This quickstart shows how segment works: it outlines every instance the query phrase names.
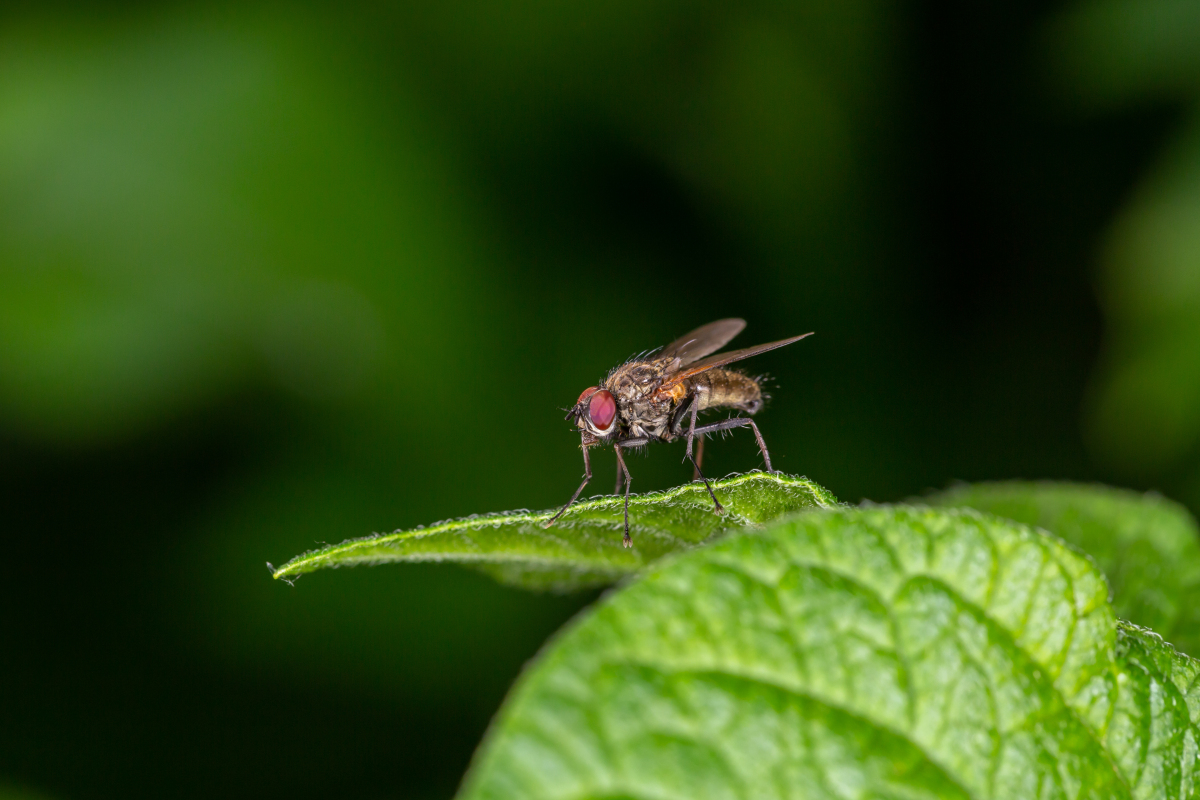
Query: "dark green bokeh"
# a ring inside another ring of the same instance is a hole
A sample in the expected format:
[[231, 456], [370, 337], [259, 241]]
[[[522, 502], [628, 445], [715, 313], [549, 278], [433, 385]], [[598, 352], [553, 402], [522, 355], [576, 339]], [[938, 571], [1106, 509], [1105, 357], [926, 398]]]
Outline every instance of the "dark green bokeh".
[[[1200, 502], [1189, 439], [1200, 410], [1149, 416], [1150, 436], [1113, 440], [1106, 410], [1174, 394], [1156, 389], [1180, 359], [1152, 358], [1147, 377], [1120, 384], [1121, 364], [1142, 363], [1114, 337], [1117, 401], [1097, 381], [1091, 457], [1080, 420], [1103, 329], [1093, 286], [1099, 244], [1164, 145], [1175, 140], [1196, 85], [1185, 50], [1171, 69], [1100, 47], [1126, 12], [1114, 4], [1066, 15], [1051, 3], [898, 6], [858, 2], [688, 6], [665, 3], [291, 7], [257, 4], [8, 11], [0, 24], [0, 498], [8, 551], [0, 566], [0, 783], [59, 799], [116, 796], [440, 797], [449, 795], [522, 661], [591, 596], [528, 596], [447, 566], [315, 574], [289, 590], [265, 569], [317, 544], [486, 510], [551, 507], [570, 495], [582, 466], [560, 411], [616, 361], [720, 316], [746, 317], [745, 345], [816, 329], [817, 336], [747, 365], [775, 376], [762, 426], [778, 468], [810, 476], [844, 499], [897, 499], [955, 478], [1042, 477], [1118, 480]], [[1167, 344], [1189, 308], [1121, 282], [1120, 259], [1102, 281], [1117, 338], [1148, 318]], [[689, 477], [677, 448], [658, 447], [632, 463], [635, 490], [669, 487]], [[751, 439], [734, 436], [709, 448], [714, 474], [759, 466]], [[612, 485], [612, 464], [601, 456], [594, 491]], [[1170, 160], [1160, 184], [1189, 185]], [[1101, 112], [1063, 98], [1112, 99]], [[1114, 112], [1116, 100], [1150, 99]]]

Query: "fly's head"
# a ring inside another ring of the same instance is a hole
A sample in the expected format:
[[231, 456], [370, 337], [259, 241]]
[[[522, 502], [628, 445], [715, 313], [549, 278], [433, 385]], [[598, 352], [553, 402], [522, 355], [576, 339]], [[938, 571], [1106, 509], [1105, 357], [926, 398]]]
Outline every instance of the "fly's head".
[[615, 436], [619, 428], [617, 421], [617, 402], [612, 393], [601, 387], [594, 386], [584, 390], [566, 418], [574, 418], [576, 426], [583, 434], [584, 444], [595, 444]]

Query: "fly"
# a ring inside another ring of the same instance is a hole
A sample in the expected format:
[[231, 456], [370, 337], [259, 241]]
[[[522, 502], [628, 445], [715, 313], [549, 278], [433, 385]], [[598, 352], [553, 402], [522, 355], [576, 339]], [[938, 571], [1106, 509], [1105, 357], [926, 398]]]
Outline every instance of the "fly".
[[[736, 370], [724, 369], [726, 365], [793, 343], [813, 334], [806, 334], [753, 347], [712, 355], [735, 337], [746, 325], [743, 319], [723, 319], [701, 327], [644, 357], [635, 358], [611, 371], [602, 384], [585, 389], [565, 418], [574, 420], [581, 434], [585, 478], [567, 503], [545, 526], [550, 528], [576, 500], [592, 477], [588, 448], [602, 444], [613, 443], [617, 462], [617, 494], [624, 481], [625, 493], [623, 546], [632, 547], [628, 518], [628, 506], [631, 478], [621, 450], [643, 446], [653, 441], [671, 441], [686, 437], [686, 457], [694, 467], [693, 479], [702, 479], [714, 503], [714, 513], [725, 512], [701, 470], [704, 435], [745, 426], [752, 428], [768, 473], [774, 472], [761, 432], [751, 418], [764, 405], [760, 382]], [[717, 408], [729, 408], [749, 414], [697, 426], [698, 413]]]

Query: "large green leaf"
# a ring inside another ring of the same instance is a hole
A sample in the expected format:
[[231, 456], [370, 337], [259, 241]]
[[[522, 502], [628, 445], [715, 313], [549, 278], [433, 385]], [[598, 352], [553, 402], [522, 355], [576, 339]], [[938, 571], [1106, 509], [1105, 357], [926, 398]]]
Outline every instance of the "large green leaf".
[[623, 498], [615, 495], [577, 503], [550, 529], [543, 527], [554, 511], [516, 512], [459, 519], [413, 530], [350, 540], [304, 553], [273, 571], [274, 577], [286, 579], [321, 568], [394, 562], [444, 561], [461, 563], [484, 570], [503, 582], [534, 588], [570, 588], [611, 583], [670, 552], [691, 547], [733, 529], [765, 523], [787, 513], [806, 509], [836, 507], [837, 501], [827, 490], [804, 478], [754, 472], [714, 482], [713, 487], [727, 512], [717, 516], [703, 483], [694, 482], [668, 491], [630, 496], [629, 513], [634, 548], [622, 548]]
[[558, 637], [526, 672], [497, 718], [463, 785], [461, 798], [690, 798], [1192, 798], [1197, 746], [1197, 665], [1142, 629], [1116, 622], [1104, 578], [1091, 562], [1057, 540], [1023, 525], [965, 510], [878, 507], [806, 514], [666, 560], [610, 596]]
[[1184, 507], [1160, 496], [1101, 486], [1053, 482], [1012, 482], [980, 483], [957, 487], [927, 498], [931, 504], [974, 508], [1045, 529], [1089, 554], [1108, 578], [1113, 594], [1113, 603], [1118, 616], [1153, 629], [1188, 654], [1200, 653], [1200, 528]]

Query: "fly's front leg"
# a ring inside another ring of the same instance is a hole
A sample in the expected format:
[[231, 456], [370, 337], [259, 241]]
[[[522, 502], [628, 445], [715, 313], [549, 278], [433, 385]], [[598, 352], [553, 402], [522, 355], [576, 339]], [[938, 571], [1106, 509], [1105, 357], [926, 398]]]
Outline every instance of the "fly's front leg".
[[[647, 437], [631, 437], [619, 441], [619, 445], [625, 446], [626, 448], [643, 446], [651, 440]], [[621, 457], [618, 452], [618, 467], [616, 473], [616, 484], [613, 495], [620, 494], [623, 480], [628, 474], [627, 470], [622, 470], [621, 465]]]
[[590, 480], [592, 476], [588, 452], [588, 445], [584, 442], [582, 449], [585, 468], [585, 475], [583, 480], [566, 505], [545, 524], [545, 528], [551, 527], [576, 500], [584, 488]]
[[631, 483], [631, 477], [628, 471], [621, 453], [621, 444], [615, 444], [615, 450], [618, 468], [618, 475], [624, 474], [625, 482], [624, 515], [624, 528], [623, 547], [628, 548], [632, 547], [632, 542], [629, 527], [628, 513], [629, 495]]

